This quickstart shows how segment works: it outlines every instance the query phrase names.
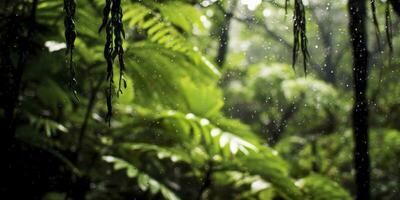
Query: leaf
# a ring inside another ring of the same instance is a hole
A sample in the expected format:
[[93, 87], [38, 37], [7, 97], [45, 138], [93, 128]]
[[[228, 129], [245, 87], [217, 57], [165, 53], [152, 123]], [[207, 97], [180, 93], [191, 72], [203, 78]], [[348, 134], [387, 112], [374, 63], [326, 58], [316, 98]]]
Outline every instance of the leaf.
[[240, 171], [247, 172], [253, 175], [259, 175], [263, 179], [271, 183], [277, 190], [280, 194], [288, 199], [296, 200], [297, 199], [303, 199], [302, 194], [298, 187], [295, 186], [294, 181], [289, 178], [288, 176], [281, 172], [279, 168], [273, 164], [274, 160], [272, 159], [267, 160], [260, 155], [253, 154], [245, 157], [241, 157], [237, 159], [237, 165], [232, 167], [233, 168]]
[[149, 185], [149, 178], [148, 176], [144, 174], [140, 174], [138, 177], [138, 186], [144, 191], [146, 191], [148, 189]]

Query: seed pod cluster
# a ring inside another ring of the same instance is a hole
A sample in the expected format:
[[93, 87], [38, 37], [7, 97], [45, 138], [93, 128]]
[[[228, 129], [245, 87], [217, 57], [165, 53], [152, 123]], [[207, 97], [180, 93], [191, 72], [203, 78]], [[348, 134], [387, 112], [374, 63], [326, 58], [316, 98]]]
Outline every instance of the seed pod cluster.
[[69, 65], [70, 81], [70, 87], [71, 87], [76, 98], [78, 99], [76, 90], [77, 84], [76, 76], [74, 66], [73, 57], [74, 43], [76, 38], [77, 32], [76, 34], [75, 21], [74, 21], [76, 6], [76, 1], [74, 0], [64, 0], [64, 10], [65, 14], [64, 21], [65, 31], [66, 47], [66, 54], [68, 57], [67, 61]]
[[122, 46], [125, 35], [122, 20], [123, 15], [121, 5], [121, 0], [106, 0], [105, 5], [103, 11], [103, 20], [99, 30], [100, 33], [105, 27], [106, 36], [106, 40], [104, 48], [104, 56], [106, 60], [107, 64], [107, 81], [109, 82], [108, 87], [106, 92], [107, 106], [107, 114], [106, 119], [109, 123], [112, 115], [112, 98], [114, 89], [113, 74], [113, 62], [118, 55], [119, 69], [119, 79], [117, 95], [118, 94], [122, 93], [121, 87], [122, 81], [126, 88], [126, 82], [124, 78], [125, 65], [123, 55], [124, 55], [124, 51]]

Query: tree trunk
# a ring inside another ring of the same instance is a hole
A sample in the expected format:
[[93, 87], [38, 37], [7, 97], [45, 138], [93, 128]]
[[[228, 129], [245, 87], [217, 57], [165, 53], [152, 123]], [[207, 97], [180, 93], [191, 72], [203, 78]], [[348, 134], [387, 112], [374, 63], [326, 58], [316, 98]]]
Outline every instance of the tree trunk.
[[400, 0], [389, 0], [393, 8], [393, 9], [400, 18]]
[[318, 136], [312, 136], [310, 140], [311, 147], [312, 161], [312, 171], [316, 173], [319, 173], [320, 171], [320, 160], [318, 150]]
[[229, 34], [231, 18], [231, 14], [227, 14], [224, 19], [221, 25], [220, 35], [218, 39], [219, 39], [218, 53], [216, 59], [216, 63], [221, 69], [224, 63], [228, 48]]
[[212, 178], [213, 169], [213, 165], [212, 160], [209, 160], [205, 170], [204, 175], [201, 181], [202, 181], [201, 186], [198, 193], [196, 200], [201, 200], [203, 197], [203, 195], [207, 188], [211, 186], [212, 182], [211, 178]]
[[[21, 166], [22, 154], [23, 150], [20, 146], [19, 142], [15, 137], [17, 123], [16, 118], [19, 100], [20, 88], [23, 73], [30, 54], [32, 54], [32, 41], [34, 34], [36, 23], [36, 11], [39, 0], [32, 0], [32, 3], [16, 1], [6, 1], [0, 5], [3, 6], [1, 11], [3, 15], [0, 26], [0, 35], [1, 39], [0, 44], [0, 78], [2, 79], [0, 82], [0, 109], [2, 109], [4, 114], [0, 120], [1, 135], [0, 146], [1, 157], [4, 163], [0, 169], [1, 176], [0, 187], [2, 192], [8, 194], [13, 194], [20, 189], [20, 179], [18, 178], [22, 172], [17, 169]], [[18, 10], [17, 7], [26, 8], [30, 8]], [[16, 58], [14, 63], [12, 57]], [[17, 194], [21, 196], [26, 194]]]
[[234, 10], [236, 6], [236, 0], [232, 0], [234, 1], [230, 2], [229, 9], [227, 12], [224, 12], [224, 18], [221, 24], [221, 26], [219, 34], [220, 34], [218, 38], [219, 42], [217, 56], [215, 60], [215, 61], [221, 69], [225, 61], [228, 50], [229, 45], [229, 35], [231, 20], [232, 19]]
[[366, 13], [366, 5], [365, 0], [349, 0], [348, 5], [349, 17], [349, 30], [351, 37], [353, 56], [353, 70], [354, 92], [355, 101], [353, 106], [353, 135], [355, 144], [354, 151], [354, 163], [356, 175], [355, 178], [356, 186], [357, 200], [370, 200], [370, 161], [368, 153], [368, 107], [366, 94], [367, 90], [368, 67], [368, 59], [367, 40], [365, 20], [367, 18]]
[[297, 108], [300, 103], [300, 102], [289, 104], [291, 105], [286, 108], [285, 108], [281, 117], [277, 123], [271, 122], [265, 126], [265, 130], [266, 130], [268, 134], [268, 138], [267, 138], [269, 146], [275, 146], [280, 140], [288, 124], [290, 119], [295, 115], [298, 110]]
[[[319, 34], [321, 38], [324, 50], [324, 54], [325, 56], [323, 65], [321, 68], [324, 74], [323, 77], [324, 80], [334, 85], [336, 84], [336, 66], [333, 61], [334, 60], [333, 56], [334, 54], [333, 47], [332, 42], [333, 44], [332, 30], [330, 16], [327, 17], [329, 18], [323, 17], [325, 18], [318, 16], [318, 15], [316, 11], [317, 5], [311, 5], [310, 8], [313, 18], [316, 22], [318, 26], [319, 32]], [[324, 7], [324, 9], [328, 9], [325, 6]]]

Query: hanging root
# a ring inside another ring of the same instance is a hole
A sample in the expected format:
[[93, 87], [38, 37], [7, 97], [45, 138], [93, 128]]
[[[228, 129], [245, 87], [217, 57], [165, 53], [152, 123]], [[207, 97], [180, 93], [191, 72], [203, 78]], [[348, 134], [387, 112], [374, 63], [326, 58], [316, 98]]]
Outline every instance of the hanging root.
[[112, 114], [112, 98], [114, 89], [113, 72], [113, 64], [114, 60], [118, 55], [119, 67], [119, 79], [117, 95], [121, 93], [122, 94], [121, 84], [123, 83], [126, 89], [126, 82], [123, 76], [124, 75], [125, 67], [124, 58], [123, 60], [124, 51], [122, 46], [125, 35], [122, 20], [123, 15], [121, 5], [121, 0], [106, 0], [105, 6], [103, 10], [103, 20], [98, 32], [101, 32], [105, 27], [106, 31], [106, 42], [104, 48], [104, 56], [106, 60], [107, 64], [107, 81], [109, 82], [108, 87], [106, 91], [107, 107], [107, 111], [106, 120], [110, 125], [110, 121]]
[[306, 34], [306, 26], [305, 9], [302, 0], [295, 0], [293, 21], [294, 19], [293, 28], [294, 40], [293, 49], [292, 62], [292, 66], [294, 69], [297, 59], [299, 50], [300, 51], [301, 51], [303, 58], [303, 63], [304, 71], [306, 74], [307, 70], [307, 63], [309, 60], [309, 53], [307, 47], [307, 42], [308, 42]]
[[73, 91], [75, 98], [79, 101], [76, 89], [77, 87], [76, 73], [75, 72], [73, 58], [74, 43], [76, 38], [76, 31], [74, 18], [75, 14], [76, 4], [75, 0], [64, 0], [64, 7], [65, 15], [64, 20], [65, 32], [66, 44], [67, 48], [66, 49], [66, 53], [68, 58], [69, 68], [70, 78], [70, 82], [69, 84]]

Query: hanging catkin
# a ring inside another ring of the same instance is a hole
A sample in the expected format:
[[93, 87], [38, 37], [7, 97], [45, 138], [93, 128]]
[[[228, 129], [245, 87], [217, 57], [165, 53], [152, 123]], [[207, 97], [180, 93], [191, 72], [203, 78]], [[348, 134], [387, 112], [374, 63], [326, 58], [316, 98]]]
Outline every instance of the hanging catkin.
[[77, 33], [76, 32], [75, 23], [74, 19], [75, 15], [76, 4], [75, 0], [64, 0], [64, 9], [65, 13], [64, 22], [65, 29], [66, 49], [66, 54], [68, 58], [67, 61], [69, 66], [70, 80], [70, 86], [72, 89], [75, 97], [78, 99], [76, 88], [77, 86], [76, 74], [75, 73], [73, 58], [74, 43], [76, 38]]
[[106, 31], [106, 42], [104, 48], [104, 56], [106, 60], [107, 64], [107, 76], [108, 86], [106, 91], [107, 107], [107, 112], [106, 119], [110, 124], [110, 119], [112, 115], [112, 99], [114, 91], [113, 70], [113, 64], [114, 60], [118, 55], [119, 69], [119, 80], [117, 94], [122, 93], [121, 84], [124, 83], [124, 87], [126, 87], [126, 82], [124, 78], [125, 65], [123, 56], [124, 54], [123, 46], [122, 46], [125, 35], [122, 20], [123, 15], [121, 5], [121, 0], [106, 0], [105, 5], [103, 11], [103, 20], [99, 30], [100, 33], [104, 27]]
[[302, 1], [303, 0], [295, 0], [294, 14], [293, 18], [294, 22], [293, 27], [294, 38], [293, 51], [293, 61], [292, 66], [294, 67], [297, 60], [299, 50], [300, 50], [303, 56], [303, 64], [304, 72], [308, 71], [307, 70], [307, 63], [309, 59], [309, 55], [307, 47], [308, 39], [307, 41], [306, 30], [306, 22], [304, 5]]
[[[303, 4], [302, 0], [294, 0], [294, 5], [293, 26], [293, 35], [294, 39], [293, 43], [292, 62], [292, 67], [294, 68], [297, 61], [299, 51], [301, 51], [303, 58], [303, 65], [304, 71], [306, 74], [307, 68], [307, 64], [309, 60], [309, 53], [307, 47], [308, 39], [307, 41], [306, 30], [306, 21], [304, 4]], [[285, 3], [285, 10], [287, 13], [287, 8], [290, 0], [286, 0]]]

